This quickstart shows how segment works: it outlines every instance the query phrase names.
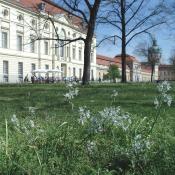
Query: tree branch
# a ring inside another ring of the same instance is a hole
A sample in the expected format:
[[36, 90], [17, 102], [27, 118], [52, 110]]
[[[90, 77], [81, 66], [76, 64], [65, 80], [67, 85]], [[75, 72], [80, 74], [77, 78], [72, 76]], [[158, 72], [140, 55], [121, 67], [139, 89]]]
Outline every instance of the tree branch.
[[164, 23], [165, 22], [159, 22], [161, 23], [157, 23], [141, 31], [134, 34], [126, 43], [127, 46], [131, 40], [138, 35], [143, 33], [147, 33], [148, 29], [149, 31], [150, 29], [155, 27]]

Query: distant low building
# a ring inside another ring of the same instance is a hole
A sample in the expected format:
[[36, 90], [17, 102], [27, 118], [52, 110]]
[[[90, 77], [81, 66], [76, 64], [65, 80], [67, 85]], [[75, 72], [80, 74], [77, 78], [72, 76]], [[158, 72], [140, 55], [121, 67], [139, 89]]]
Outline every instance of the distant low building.
[[160, 80], [175, 81], [175, 66], [173, 65], [160, 65], [159, 68], [159, 80]]
[[[130, 55], [127, 55], [126, 58], [126, 71], [127, 81], [136, 82], [147, 82], [151, 81], [151, 66], [147, 63], [149, 62], [140, 62], [134, 57]], [[121, 55], [118, 55], [113, 58], [108, 57], [100, 55], [97, 55], [97, 74], [97, 78], [99, 78], [103, 79], [102, 77], [107, 73], [110, 64], [114, 64], [118, 65], [121, 74], [122, 71], [121, 66]], [[156, 65], [155, 68], [154, 72], [153, 77], [154, 80], [158, 80], [158, 65]]]
[[[103, 80], [105, 75], [108, 73], [109, 66], [112, 64], [114, 64], [118, 66], [119, 68], [120, 74], [121, 72], [121, 63], [116, 60], [116, 59], [109, 57], [101, 55], [97, 55], [96, 65], [96, 69], [97, 75], [96, 74], [97, 79], [99, 79]], [[127, 77], [127, 81], [130, 81], [130, 71], [128, 65], [126, 71]]]
[[[130, 81], [136, 82], [137, 81], [141, 81], [141, 65], [139, 61], [134, 57], [129, 55], [126, 55], [126, 63], [129, 68], [130, 76]], [[121, 65], [121, 55], [116, 55], [114, 59], [119, 62], [120, 62]]]

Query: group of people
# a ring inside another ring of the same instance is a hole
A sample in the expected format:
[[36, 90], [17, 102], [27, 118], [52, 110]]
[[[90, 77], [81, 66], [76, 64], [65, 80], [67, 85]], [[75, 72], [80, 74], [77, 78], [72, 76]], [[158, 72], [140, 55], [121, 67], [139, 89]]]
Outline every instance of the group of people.
[[53, 83], [57, 82], [64, 81], [65, 83], [74, 81], [78, 83], [78, 82], [81, 80], [76, 77], [61, 77], [63, 78], [57, 77], [55, 77], [51, 76], [53, 77], [45, 76], [46, 77], [40, 76], [38, 77], [34, 74], [32, 74], [30, 79], [29, 81], [28, 75], [29, 74], [27, 74], [24, 79], [24, 81], [25, 83], [30, 82], [32, 82], [32, 84], [37, 83]]
[[32, 84], [37, 83], [52, 83], [60, 81], [60, 80], [61, 79], [52, 77], [46, 76], [45, 78], [41, 76], [37, 77], [35, 76], [37, 75], [33, 75], [32, 74], [31, 79]]
[[45, 78], [41, 76], [37, 77], [34, 73], [31, 77], [29, 81], [28, 75], [29, 74], [27, 74], [24, 79], [25, 84], [26, 83], [30, 81], [33, 83], [31, 84], [38, 83], [52, 83], [60, 81], [62, 79], [47, 76]]

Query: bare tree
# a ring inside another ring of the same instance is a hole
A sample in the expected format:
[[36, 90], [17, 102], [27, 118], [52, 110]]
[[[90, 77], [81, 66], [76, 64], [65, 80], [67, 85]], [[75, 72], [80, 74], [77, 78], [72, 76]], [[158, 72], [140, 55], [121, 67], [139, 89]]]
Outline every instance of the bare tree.
[[108, 4], [105, 11], [104, 12], [105, 15], [102, 16], [100, 20], [101, 23], [110, 24], [115, 30], [117, 34], [112, 36], [106, 37], [106, 39], [114, 37], [120, 40], [121, 42], [121, 48], [122, 68], [122, 82], [126, 82], [126, 50], [129, 43], [136, 37], [142, 34], [146, 33], [157, 26], [158, 26], [165, 23], [166, 21], [164, 15], [165, 2], [164, 0], [154, 1], [154, 2], [150, 0], [107, 0]]
[[[86, 33], [85, 37], [80, 37], [72, 39], [69, 38], [65, 39], [60, 37], [57, 31], [56, 25], [55, 24], [55, 20], [52, 14], [52, 11], [47, 12], [47, 15], [43, 15], [43, 13], [39, 13], [40, 17], [45, 19], [46, 24], [49, 20], [53, 26], [55, 35], [52, 37], [42, 37], [39, 33], [37, 28], [37, 30], [34, 32], [38, 35], [36, 36], [35, 36], [33, 40], [48, 40], [57, 41], [59, 47], [63, 47], [66, 45], [80, 40], [84, 42], [84, 69], [82, 83], [84, 85], [89, 84], [90, 79], [91, 53], [92, 45], [96, 23], [97, 15], [99, 11], [100, 6], [103, 0], [94, 0], [89, 2], [88, 0], [57, 0], [54, 5], [58, 4], [62, 4], [65, 8], [65, 12], [63, 12], [64, 14], [69, 16], [76, 17], [77, 20], [78, 18], [79, 24], [77, 24], [82, 26], [81, 30]], [[53, 4], [53, 2], [47, 1], [47, 3], [49, 3]], [[42, 31], [42, 28], [38, 29]], [[38, 8], [37, 6], [36, 9]], [[43, 26], [45, 25], [40, 25]]]
[[84, 42], [85, 46], [84, 47], [84, 66], [83, 79], [82, 84], [84, 85], [89, 83], [90, 77], [90, 62], [92, 43], [94, 35], [94, 31], [95, 31], [97, 15], [99, 11], [100, 6], [102, 2], [102, 0], [95, 0], [91, 1], [87, 0], [57, 0], [57, 2], [63, 3], [67, 8], [69, 10], [76, 14], [77, 14], [82, 17], [84, 24], [85, 25], [86, 25], [87, 32], [86, 33], [86, 38], [83, 39], [81, 38]]
[[175, 50], [174, 48], [171, 52], [170, 59], [169, 57], [170, 64], [174, 65], [175, 67]]

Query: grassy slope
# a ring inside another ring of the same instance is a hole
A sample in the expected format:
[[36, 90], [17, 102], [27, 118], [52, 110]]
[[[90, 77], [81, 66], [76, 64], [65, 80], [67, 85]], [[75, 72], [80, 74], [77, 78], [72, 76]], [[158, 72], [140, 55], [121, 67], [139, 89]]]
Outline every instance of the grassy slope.
[[[142, 117], [154, 115], [156, 111], [153, 104], [154, 98], [157, 94], [156, 85], [154, 84], [118, 84], [114, 85], [94, 85], [87, 87], [80, 87], [80, 92], [79, 96], [75, 98], [74, 102], [75, 106], [75, 110], [73, 111], [71, 110], [71, 106], [64, 101], [63, 95], [66, 91], [65, 85], [0, 85], [0, 115], [1, 119], [0, 124], [0, 138], [2, 135], [5, 139], [5, 122], [4, 117], [8, 118], [12, 116], [12, 114], [17, 114], [17, 117], [24, 117], [24, 118], [28, 116], [28, 108], [26, 107], [32, 106], [38, 108], [36, 115], [37, 119], [40, 124], [44, 123], [49, 129], [47, 129], [47, 138], [45, 138], [48, 143], [48, 148], [52, 149], [57, 147], [51, 145], [56, 143], [58, 138], [62, 136], [62, 132], [57, 127], [50, 130], [51, 127], [50, 124], [53, 124], [57, 121], [61, 123], [64, 121], [73, 122], [73, 128], [70, 127], [70, 133], [76, 133], [69, 136], [67, 141], [73, 141], [70, 139], [80, 138], [77, 136], [80, 131], [76, 129], [77, 120], [74, 119], [78, 117], [77, 111], [79, 106], [83, 106], [85, 105], [93, 111], [101, 110], [105, 107], [110, 106], [112, 102], [111, 97], [112, 92], [114, 89], [118, 91], [120, 95], [116, 98], [116, 102], [112, 104], [116, 106], [121, 106], [124, 110]], [[13, 130], [9, 131], [10, 138], [9, 140], [11, 147], [13, 143], [13, 150], [17, 151], [20, 156], [21, 161], [15, 158], [14, 159], [17, 163], [22, 163], [27, 170], [28, 165], [28, 161], [32, 160], [32, 163], [28, 170], [34, 169], [37, 173], [40, 171], [35, 169], [38, 165], [36, 157], [30, 149], [21, 144], [27, 143], [21, 141], [26, 140], [17, 134], [13, 135]], [[167, 118], [167, 125], [171, 131], [171, 135], [174, 136], [175, 132], [175, 104], [173, 101], [172, 107], [166, 110], [166, 112], [161, 115]], [[66, 142], [65, 148], [62, 150], [66, 151], [66, 155], [71, 156], [70, 160], [74, 160], [68, 166], [70, 170], [75, 168], [69, 166], [79, 165], [82, 159], [71, 159], [74, 155], [71, 158], [72, 153], [67, 153], [67, 151], [71, 152], [72, 148], [72, 142]], [[59, 156], [55, 156], [61, 159], [56, 162], [65, 162], [65, 160], [61, 161], [63, 157], [67, 157], [63, 155], [58, 150]], [[175, 98], [175, 83], [171, 91], [174, 100]], [[78, 146], [74, 145], [74, 149], [75, 154], [79, 154], [79, 151], [76, 152], [77, 147]], [[48, 158], [53, 158], [52, 152], [48, 154]], [[48, 116], [52, 121], [52, 117], [54, 122], [47, 122]], [[2, 172], [9, 169], [5, 167], [5, 170], [0, 170]], [[3, 163], [5, 159], [2, 158], [1, 160]], [[78, 158], [81, 158], [81, 156], [74, 156]], [[20, 142], [20, 148], [17, 147]], [[13, 169], [8, 172], [14, 172]], [[162, 127], [161, 125], [159, 129], [158, 132]], [[54, 139], [56, 135], [56, 141]], [[60, 140], [60, 145], [62, 142]], [[161, 160], [165, 159], [163, 157]], [[160, 171], [162, 171], [160, 167]]]
[[[44, 117], [46, 115], [60, 117], [69, 116], [73, 115], [69, 104], [65, 103], [63, 95], [66, 91], [66, 89], [64, 85], [9, 85], [0, 85], [0, 105], [1, 117], [7, 117], [13, 114], [21, 114], [25, 113], [27, 107], [32, 106], [38, 108], [37, 112]], [[119, 84], [115, 85], [95, 85], [87, 87], [80, 87], [80, 94], [74, 101], [76, 110], [79, 106], [83, 106], [85, 105], [91, 108], [91, 110], [98, 110], [111, 105], [111, 95], [113, 90], [115, 89], [119, 92], [119, 96], [116, 98], [116, 102], [112, 105], [120, 106], [127, 111], [136, 114], [140, 114], [145, 116], [154, 115], [154, 111], [153, 105], [154, 97], [156, 96], [157, 92], [155, 85], [149, 84]], [[174, 110], [175, 103], [173, 103], [172, 108], [167, 111], [166, 115], [171, 117], [175, 116], [175, 108]], [[174, 98], [175, 96], [175, 84], [174, 84], [171, 92]]]

